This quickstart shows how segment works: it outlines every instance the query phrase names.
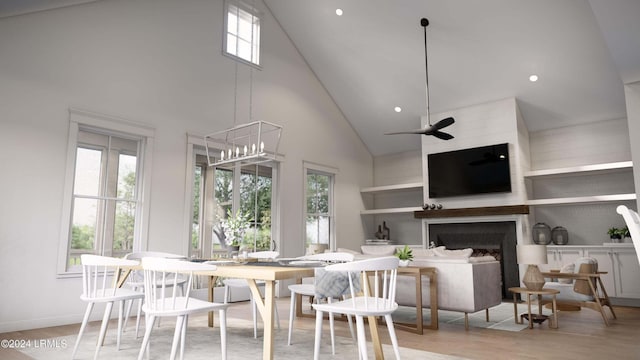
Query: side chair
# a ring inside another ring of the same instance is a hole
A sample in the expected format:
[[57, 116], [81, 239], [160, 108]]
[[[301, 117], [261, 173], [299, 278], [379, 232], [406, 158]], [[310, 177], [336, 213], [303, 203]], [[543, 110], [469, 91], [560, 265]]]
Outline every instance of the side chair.
[[[180, 360], [184, 355], [186, 332], [189, 315], [196, 313], [205, 313], [218, 310], [221, 344], [221, 355], [223, 360], [227, 359], [226, 336], [226, 314], [227, 304], [210, 302], [190, 297], [190, 291], [195, 273], [202, 271], [215, 271], [217, 266], [174, 259], [151, 257], [146, 257], [141, 260], [144, 272], [145, 300], [143, 308], [148, 321], [139, 354], [137, 359], [142, 360], [149, 347], [149, 341], [156, 319], [163, 317], [176, 317], [176, 323], [170, 356], [171, 360], [175, 359], [178, 346], [180, 344]], [[179, 297], [177, 293], [178, 274], [183, 274], [187, 277], [186, 282], [186, 292]], [[155, 291], [158, 283], [163, 284], [159, 291]], [[165, 291], [167, 287], [173, 287], [172, 291]], [[169, 281], [173, 283], [168, 285]]]
[[[145, 257], [153, 257], [185, 260], [187, 257], [180, 255], [171, 253], [151, 251], [142, 251], [140, 252], [134, 252], [126, 254], [124, 258], [126, 259], [139, 261]], [[135, 291], [142, 292], [144, 291], [144, 280], [143, 271], [139, 270], [136, 270], [131, 272], [131, 273], [127, 279], [126, 285]], [[135, 336], [138, 338], [142, 306], [142, 299], [139, 299], [136, 320]], [[126, 308], [123, 327], [123, 331], [126, 331], [126, 327], [133, 303], [133, 301], [130, 301]], [[180, 287], [182, 295], [185, 293], [184, 285], [187, 279], [179, 278], [175, 285]], [[168, 281], [164, 285], [172, 286], [174, 282]], [[160, 288], [163, 283], [157, 283], [155, 288]]]
[[[314, 352], [314, 360], [319, 358], [320, 343], [321, 339], [323, 315], [324, 312], [356, 316], [357, 340], [360, 358], [367, 359], [367, 349], [364, 322], [364, 317], [384, 317], [396, 359], [400, 359], [399, 348], [391, 314], [399, 307], [395, 300], [396, 290], [397, 269], [399, 265], [399, 259], [394, 256], [389, 256], [355, 261], [327, 266], [323, 269], [328, 272], [343, 272], [349, 283], [350, 298], [336, 302], [311, 305], [316, 311], [316, 318]], [[368, 285], [371, 278], [373, 289]]]
[[74, 359], [93, 308], [96, 303], [105, 303], [106, 305], [94, 356], [96, 360], [103, 343], [114, 302], [119, 302], [119, 311], [116, 349], [119, 350], [121, 336], [123, 325], [123, 318], [124, 302], [143, 298], [144, 294], [127, 288], [118, 288], [111, 277], [111, 273], [117, 274], [122, 267], [131, 267], [140, 265], [138, 261], [88, 254], [81, 255], [82, 273], [82, 293], [80, 299], [88, 303], [79, 332], [71, 357]]
[[[291, 345], [292, 334], [293, 330], [293, 321], [295, 316], [296, 304], [296, 296], [299, 295], [309, 297], [314, 297], [314, 301], [319, 302], [319, 297], [316, 297], [316, 287], [314, 283], [303, 283], [301, 284], [294, 284], [287, 286], [291, 293], [289, 317], [288, 340], [288, 345]], [[319, 261], [331, 263], [340, 263], [353, 261], [354, 255], [350, 253], [340, 252], [329, 252], [303, 256], [296, 258], [301, 261]], [[335, 342], [334, 319], [332, 314], [329, 314], [330, 328], [332, 349], [332, 353], [335, 354]], [[355, 339], [352, 320], [350, 316], [347, 316], [347, 318], [352, 336]], [[327, 301], [332, 301], [332, 299], [328, 297]]]

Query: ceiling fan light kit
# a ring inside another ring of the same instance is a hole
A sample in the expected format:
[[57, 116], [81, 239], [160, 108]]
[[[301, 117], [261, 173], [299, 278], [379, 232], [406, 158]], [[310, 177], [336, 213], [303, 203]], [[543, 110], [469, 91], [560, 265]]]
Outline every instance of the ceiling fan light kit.
[[420, 23], [424, 30], [425, 67], [426, 93], [426, 105], [427, 125], [425, 128], [413, 130], [397, 132], [387, 133], [384, 135], [409, 134], [416, 134], [429, 135], [444, 140], [449, 140], [455, 137], [448, 133], [440, 131], [442, 129], [453, 124], [455, 121], [453, 117], [448, 117], [439, 121], [432, 125], [430, 121], [429, 106], [429, 94], [428, 71], [427, 41], [426, 27], [430, 24], [427, 18], [421, 18]]

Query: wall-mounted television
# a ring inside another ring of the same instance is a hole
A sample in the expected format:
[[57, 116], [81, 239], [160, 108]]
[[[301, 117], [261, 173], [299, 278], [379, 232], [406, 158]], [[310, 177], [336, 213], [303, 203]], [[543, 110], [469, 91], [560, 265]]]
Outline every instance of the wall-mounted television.
[[432, 154], [428, 154], [428, 180], [429, 198], [438, 198], [478, 194], [511, 192], [511, 186], [508, 144], [499, 144]]

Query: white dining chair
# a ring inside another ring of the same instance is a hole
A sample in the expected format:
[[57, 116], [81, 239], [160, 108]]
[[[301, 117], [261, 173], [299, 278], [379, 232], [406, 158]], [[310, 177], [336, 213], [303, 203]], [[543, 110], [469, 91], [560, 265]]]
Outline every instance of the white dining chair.
[[[246, 279], [231, 278], [223, 280], [224, 288], [224, 302], [228, 303], [230, 300], [232, 288], [239, 289], [250, 289]], [[274, 260], [278, 258], [279, 254], [277, 251], [259, 251], [257, 252], [251, 252], [247, 254], [248, 258], [263, 260]], [[257, 307], [252, 293], [249, 291], [250, 302], [252, 311], [254, 330], [254, 338], [257, 338]], [[277, 323], [277, 328], [280, 329], [280, 322], [277, 307], [275, 305], [275, 315]], [[256, 281], [256, 285], [260, 288], [264, 288], [266, 282], [262, 281]]]
[[[291, 293], [290, 307], [289, 312], [288, 345], [291, 345], [293, 326], [293, 321], [295, 316], [296, 304], [296, 295], [300, 295], [308, 297], [314, 297], [314, 301], [318, 302], [322, 299], [316, 296], [316, 287], [314, 283], [303, 283], [301, 284], [294, 284], [287, 286]], [[323, 253], [302, 256], [296, 259], [302, 261], [317, 261], [331, 263], [340, 263], [353, 261], [354, 255], [350, 253], [340, 252], [329, 252]], [[335, 340], [334, 321], [333, 314], [329, 314], [330, 328], [332, 349], [332, 353], [335, 354]], [[347, 318], [352, 336], [355, 340], [355, 336], [351, 316], [347, 316]], [[332, 299], [328, 297], [327, 301], [332, 301]]]
[[[185, 260], [186, 256], [171, 253], [151, 251], [142, 251], [140, 252], [133, 252], [125, 255], [125, 259], [140, 261], [143, 257], [153, 257]], [[135, 291], [144, 292], [144, 280], [143, 271], [139, 270], [136, 270], [131, 272], [125, 284]], [[138, 338], [142, 306], [143, 299], [139, 299], [136, 320], [135, 336]], [[126, 327], [130, 314], [131, 309], [134, 301], [129, 301], [126, 309], [123, 327], [123, 331], [126, 331]], [[184, 294], [184, 286], [186, 279], [179, 277], [177, 284], [181, 290], [181, 294]], [[163, 283], [157, 283], [155, 288], [160, 288]], [[173, 284], [173, 281], [167, 281], [166, 285]]]
[[71, 357], [74, 359], [93, 308], [96, 303], [105, 303], [106, 305], [99, 335], [93, 359], [97, 359], [101, 347], [103, 343], [114, 302], [118, 301], [119, 305], [117, 339], [116, 349], [119, 350], [123, 323], [123, 318], [124, 302], [130, 300], [141, 299], [144, 295], [141, 293], [128, 288], [118, 288], [111, 277], [112, 274], [118, 274], [121, 268], [126, 267], [139, 266], [139, 261], [88, 254], [81, 255], [82, 273], [82, 289], [81, 300], [87, 302], [87, 306], [79, 332]]
[[[355, 261], [327, 266], [323, 269], [328, 272], [343, 272], [349, 284], [349, 290], [350, 298], [336, 302], [317, 304], [311, 304], [316, 311], [316, 319], [314, 353], [314, 360], [319, 358], [320, 343], [321, 339], [323, 314], [327, 312], [355, 316], [356, 320], [358, 349], [361, 359], [367, 359], [367, 350], [364, 323], [364, 317], [373, 317], [384, 316], [396, 358], [400, 360], [399, 348], [391, 314], [397, 309], [399, 305], [395, 302], [397, 270], [400, 260], [394, 256], [389, 256]], [[373, 289], [368, 285], [371, 279]]]
[[[219, 320], [222, 360], [226, 359], [227, 355], [226, 340], [226, 314], [227, 304], [210, 302], [190, 297], [190, 291], [195, 273], [201, 271], [216, 271], [216, 265], [191, 262], [182, 260], [152, 257], [146, 257], [141, 260], [144, 273], [145, 299], [143, 310], [148, 321], [139, 354], [137, 359], [142, 360], [145, 353], [148, 349], [149, 341], [156, 319], [163, 317], [176, 317], [176, 323], [170, 356], [171, 360], [175, 359], [178, 345], [180, 345], [180, 360], [184, 355], [186, 332], [189, 315], [196, 313], [205, 313], [218, 310]], [[186, 275], [185, 293], [178, 297], [177, 293], [179, 274]], [[159, 292], [155, 290], [158, 283], [162, 284]], [[172, 287], [171, 291], [166, 291], [168, 287]]]

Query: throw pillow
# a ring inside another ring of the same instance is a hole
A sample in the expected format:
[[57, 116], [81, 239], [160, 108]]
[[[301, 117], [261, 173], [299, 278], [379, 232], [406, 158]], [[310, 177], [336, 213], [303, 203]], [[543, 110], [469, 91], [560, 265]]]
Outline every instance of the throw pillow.
[[466, 257], [466, 258], [470, 257], [473, 252], [473, 249], [469, 248], [468, 249], [450, 250], [438, 247], [434, 249], [436, 256], [447, 257]]
[[[561, 267], [560, 272], [563, 273], [574, 273], [575, 265], [574, 263], [569, 263], [571, 264], [567, 264]], [[574, 281], [571, 279], [558, 278], [558, 283], [566, 284], [570, 284]]]
[[[411, 249], [413, 250], [413, 254], [415, 258], [422, 257], [432, 257], [437, 256], [435, 252], [435, 248], [427, 249], [420, 248], [418, 249]], [[444, 249], [444, 246], [440, 247], [438, 247]]]
[[396, 251], [396, 247], [391, 245], [361, 245], [362, 254], [366, 255], [385, 256], [389, 256], [394, 255]]

